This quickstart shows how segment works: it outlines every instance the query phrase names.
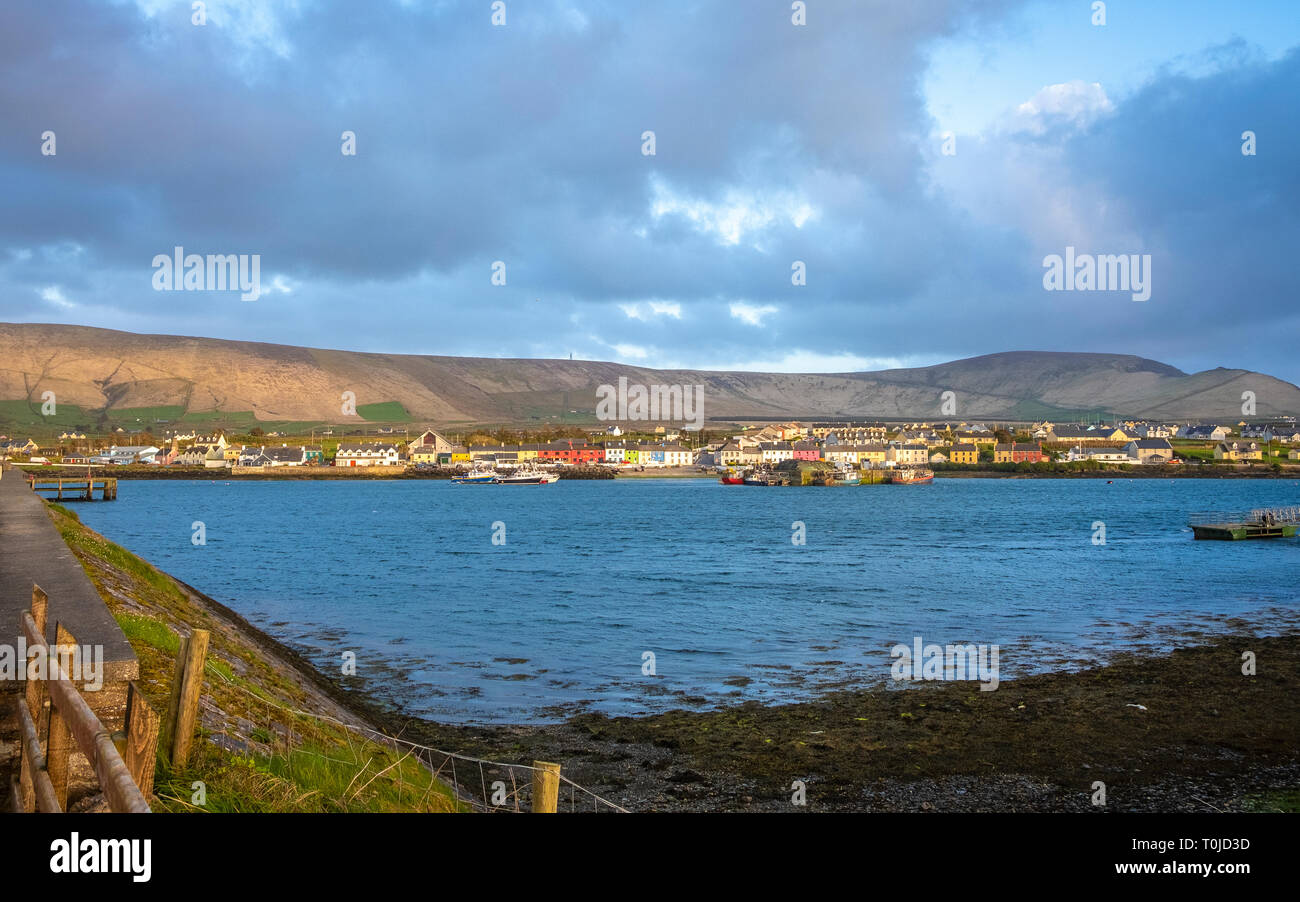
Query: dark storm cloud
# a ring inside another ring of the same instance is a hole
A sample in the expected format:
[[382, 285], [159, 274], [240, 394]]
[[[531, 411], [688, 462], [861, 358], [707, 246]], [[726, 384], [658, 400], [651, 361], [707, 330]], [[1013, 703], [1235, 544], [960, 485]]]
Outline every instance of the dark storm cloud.
[[[1155, 332], [1141, 310], [1065, 304], [1041, 291], [1042, 236], [1019, 211], [1040, 186], [975, 150], [940, 161], [919, 88], [930, 40], [998, 17], [1016, 2], [813, 3], [807, 28], [791, 27], [789, 2], [616, 3], [508, 2], [509, 25], [492, 28], [488, 3], [210, 4], [209, 26], [191, 26], [189, 4], [15, 2], [0, 11], [0, 172], [8, 205], [0, 230], [0, 317], [373, 349], [457, 353], [616, 356], [615, 347], [647, 349], [644, 364], [778, 361], [786, 352], [929, 360], [1020, 347], [1107, 349], [1217, 364], [1214, 332], [1194, 325], [1231, 281], [1163, 263], [1157, 292], [1178, 290], [1184, 322]], [[1295, 234], [1294, 212], [1277, 198], [1295, 195], [1294, 119], [1283, 147], [1278, 93], [1294, 74], [1294, 56], [1285, 65], [1234, 64], [1212, 79], [1158, 81], [1092, 129], [991, 137], [986, 154], [1005, 160], [1009, 144], [1042, 167], [1053, 153], [1058, 180], [1119, 198], [1125, 217], [1091, 224], [1124, 240], [1138, 232], [1173, 260], [1199, 261], [1224, 242], [1219, 216], [1234, 230], [1232, 265], [1253, 267], [1252, 288], [1273, 291], [1286, 269], [1267, 260]], [[217, 293], [178, 300], [149, 290], [150, 260], [179, 244], [196, 253], [261, 253], [265, 296], [251, 306]], [[1265, 165], [1224, 177], [1231, 156], [1186, 159], [1209, 141], [1199, 109], [1211, 103], [1225, 129], [1241, 114], [1270, 132]], [[931, 182], [931, 169], [948, 164], [966, 184], [987, 184], [1011, 198], [1005, 218], [992, 222]], [[1289, 309], [1274, 298], [1258, 305], [1261, 322], [1277, 322]], [[40, 157], [38, 137], [47, 128], [58, 132], [58, 157]], [[492, 261], [507, 262], [508, 287], [489, 286]], [[808, 264], [808, 287], [790, 286], [791, 261]], [[357, 133], [357, 157], [339, 154], [342, 131]], [[393, 321], [357, 321], [358, 309], [392, 311]], [[763, 311], [760, 326], [732, 313], [735, 303]], [[640, 155], [641, 133], [656, 132], [658, 155]], [[677, 305], [670, 313], [648, 311], [650, 299]]]

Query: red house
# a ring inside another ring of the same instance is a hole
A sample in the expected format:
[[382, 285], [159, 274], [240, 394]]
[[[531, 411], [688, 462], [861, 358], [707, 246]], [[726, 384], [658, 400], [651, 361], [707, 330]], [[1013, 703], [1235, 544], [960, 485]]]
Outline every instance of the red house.
[[589, 444], [584, 441], [564, 440], [558, 440], [541, 447], [538, 452], [538, 458], [567, 464], [580, 465], [600, 462], [604, 460], [604, 450], [602, 446]]
[[1001, 463], [1009, 462], [1014, 463], [1028, 462], [1033, 463], [1042, 462], [1044, 458], [1040, 443], [997, 443], [994, 450], [994, 463]]

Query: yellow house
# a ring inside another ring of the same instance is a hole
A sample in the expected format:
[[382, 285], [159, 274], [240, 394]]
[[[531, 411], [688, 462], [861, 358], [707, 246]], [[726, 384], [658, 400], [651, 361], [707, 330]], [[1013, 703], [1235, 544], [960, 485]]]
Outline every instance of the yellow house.
[[861, 468], [869, 465], [882, 466], [886, 460], [888, 448], [884, 445], [872, 444], [855, 446], [858, 454], [858, 462]]
[[222, 451], [223, 457], [225, 461], [231, 462], [231, 466], [235, 462], [237, 462], [240, 455], [244, 449], [244, 446], [227, 445]]
[[438, 459], [438, 453], [432, 445], [414, 445], [409, 448], [409, 458], [412, 463], [437, 463]]
[[450, 460], [453, 465], [462, 463], [467, 464], [471, 462], [471, 456], [468, 450], [463, 448], [457, 448], [452, 451]]
[[1247, 442], [1221, 442], [1214, 448], [1214, 458], [1221, 460], [1262, 460], [1262, 454], [1258, 444], [1254, 442]]
[[979, 461], [979, 449], [977, 445], [966, 443], [959, 443], [953, 445], [948, 455], [949, 461], [955, 464], [977, 464]]

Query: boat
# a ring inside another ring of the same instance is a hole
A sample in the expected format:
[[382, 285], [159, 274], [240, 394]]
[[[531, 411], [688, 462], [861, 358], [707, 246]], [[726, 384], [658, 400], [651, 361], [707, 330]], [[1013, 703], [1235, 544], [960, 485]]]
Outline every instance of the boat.
[[522, 468], [511, 473], [496, 476], [493, 482], [500, 485], [542, 485], [554, 483], [560, 479], [559, 474], [533, 469], [526, 469]]
[[475, 469], [467, 473], [451, 477], [451, 484], [492, 484], [497, 478], [497, 474], [494, 470], [482, 469]]
[[861, 476], [856, 470], [837, 470], [834, 475], [833, 479], [835, 484], [844, 485], [859, 485], [861, 482]]
[[720, 478], [719, 482], [723, 485], [744, 485], [744, 478], [741, 476], [728, 474], [724, 474]]
[[742, 484], [746, 486], [768, 486], [772, 484], [768, 476], [763, 473], [752, 473], [742, 479]]
[[929, 484], [933, 482], [934, 474], [932, 470], [922, 467], [898, 468], [892, 473], [885, 478], [886, 484], [903, 485], [910, 485]]

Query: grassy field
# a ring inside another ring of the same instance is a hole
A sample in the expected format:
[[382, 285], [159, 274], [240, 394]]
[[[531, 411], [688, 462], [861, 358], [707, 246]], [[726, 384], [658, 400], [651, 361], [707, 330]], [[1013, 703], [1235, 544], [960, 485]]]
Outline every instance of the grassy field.
[[87, 427], [93, 426], [95, 419], [93, 414], [75, 405], [56, 404], [54, 415], [47, 417], [41, 414], [42, 403], [38, 400], [34, 401], [14, 400], [16, 401], [0, 401], [0, 429], [11, 433], [16, 429], [40, 429], [55, 435], [67, 429], [75, 428], [79, 425]]
[[359, 416], [368, 421], [376, 423], [404, 423], [411, 422], [411, 416], [399, 402], [382, 402], [370, 404], [358, 405], [356, 409]]
[[[156, 711], [166, 710], [180, 632], [198, 628], [210, 630], [211, 642], [205, 670], [199, 739], [185, 768], [173, 772], [161, 755], [156, 772], [154, 810], [222, 812], [351, 812], [396, 811], [447, 812], [461, 809], [449, 789], [413, 756], [334, 722], [329, 718], [354, 723], [363, 719], [335, 702], [302, 661], [226, 612], [219, 610], [146, 562], [82, 525], [72, 511], [51, 503], [50, 516], [100, 592], [140, 660], [139, 687]], [[197, 805], [194, 783], [204, 784], [206, 797]]]

